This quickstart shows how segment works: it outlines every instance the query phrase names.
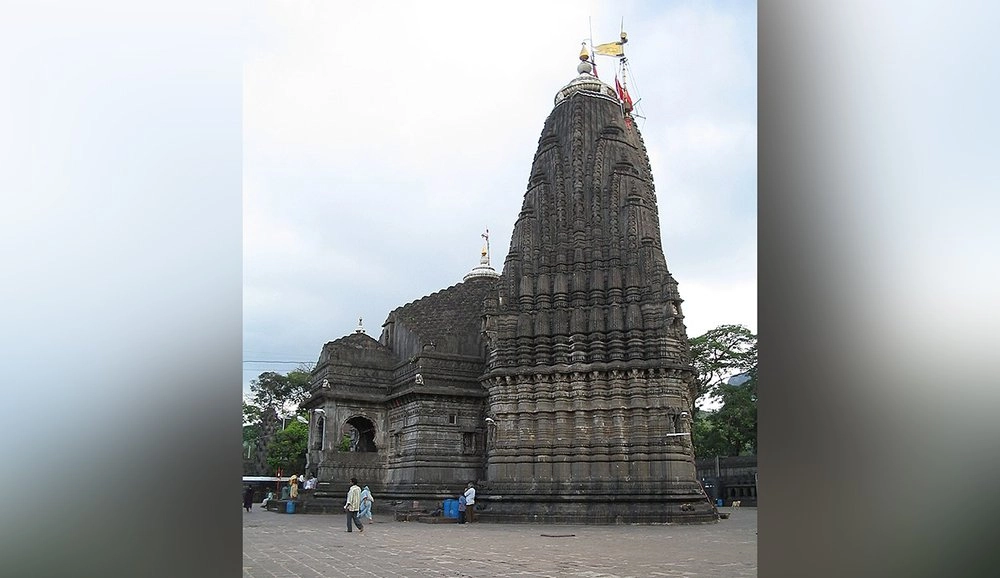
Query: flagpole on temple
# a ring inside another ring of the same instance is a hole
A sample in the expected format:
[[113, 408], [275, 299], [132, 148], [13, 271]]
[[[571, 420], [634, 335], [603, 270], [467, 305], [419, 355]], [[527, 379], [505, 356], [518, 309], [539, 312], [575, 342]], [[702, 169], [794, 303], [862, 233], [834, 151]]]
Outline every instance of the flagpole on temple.
[[489, 265], [491, 256], [490, 254], [489, 233], [488, 227], [486, 228], [485, 233], [481, 235], [485, 240], [486, 244], [487, 260], [487, 265]]
[[[623, 27], [623, 18], [619, 41], [601, 44], [594, 47], [591, 42], [592, 55], [596, 55], [614, 56], [619, 58], [619, 69], [615, 71], [615, 88], [621, 103], [622, 111], [626, 125], [631, 129], [632, 123], [632, 113], [634, 105], [627, 88], [627, 74], [628, 62], [624, 52], [624, 45], [629, 41]], [[581, 51], [581, 60], [585, 60], [584, 51]], [[594, 75], [597, 76], [595, 67]], [[594, 56], [590, 60], [595, 60]]]
[[599, 78], [596, 63], [596, 56], [594, 50], [593, 44], [592, 23], [592, 18], [588, 16], [589, 47], [590, 45], [590, 61], [592, 65], [593, 74], [595, 78]]
[[626, 76], [627, 66], [627, 58], [624, 52], [624, 45], [628, 42], [626, 34], [623, 27], [623, 18], [620, 31], [620, 40], [618, 44], [622, 47], [620, 58], [620, 65], [622, 77], [622, 85], [626, 95], [627, 95], [627, 80]]
[[623, 102], [623, 106], [626, 116], [626, 124], [631, 127], [631, 120], [630, 116], [633, 109], [633, 102], [628, 92], [627, 83], [627, 76], [628, 62], [624, 52], [624, 45], [628, 42], [627, 35], [623, 27], [623, 18], [622, 21], [622, 27], [620, 33], [620, 44], [622, 47], [622, 51], [620, 59], [622, 74], [622, 86], [624, 95]]

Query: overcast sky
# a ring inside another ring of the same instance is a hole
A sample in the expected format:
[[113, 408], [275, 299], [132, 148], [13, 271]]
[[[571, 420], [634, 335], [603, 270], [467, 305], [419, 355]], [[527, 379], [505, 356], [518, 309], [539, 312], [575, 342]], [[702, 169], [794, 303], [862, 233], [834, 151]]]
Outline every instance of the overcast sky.
[[[244, 361], [244, 387], [262, 371], [289, 371], [295, 363], [267, 364], [255, 360], [316, 362], [322, 345], [354, 331], [360, 317], [368, 334], [377, 338], [391, 309], [455, 284], [478, 263], [483, 230], [490, 228], [492, 262], [499, 270], [505, 258], [541, 130], [558, 90], [576, 76], [577, 54], [592, 22], [593, 43], [616, 41], [622, 19], [629, 37], [630, 91], [644, 117], [639, 123], [652, 163], [666, 259], [684, 301], [689, 336], [696, 336], [722, 323], [744, 324], [756, 332], [757, 57], [756, 4], [748, 2], [355, 2], [269, 2], [254, 3], [244, 81]], [[613, 85], [614, 58], [597, 57], [600, 77]]]

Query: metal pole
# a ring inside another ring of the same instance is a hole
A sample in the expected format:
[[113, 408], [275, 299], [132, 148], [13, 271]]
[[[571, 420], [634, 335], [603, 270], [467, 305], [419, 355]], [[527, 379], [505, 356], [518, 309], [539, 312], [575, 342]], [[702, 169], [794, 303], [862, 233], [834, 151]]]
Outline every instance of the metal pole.
[[313, 413], [311, 410], [309, 413], [309, 421], [307, 425], [307, 442], [305, 452], [306, 463], [305, 467], [307, 472], [310, 464], [310, 449], [312, 444], [313, 430]]

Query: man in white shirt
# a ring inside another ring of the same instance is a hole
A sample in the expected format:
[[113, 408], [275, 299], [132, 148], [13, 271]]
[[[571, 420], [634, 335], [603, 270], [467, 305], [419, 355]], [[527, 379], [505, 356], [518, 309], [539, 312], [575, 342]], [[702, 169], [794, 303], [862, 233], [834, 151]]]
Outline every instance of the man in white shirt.
[[352, 484], [347, 495], [347, 500], [343, 508], [347, 513], [347, 532], [352, 532], [352, 522], [358, 527], [359, 531], [363, 533], [364, 529], [362, 523], [358, 517], [358, 513], [360, 509], [361, 491], [356, 479], [352, 477], [351, 482]]
[[474, 512], [475, 508], [474, 506], [475, 502], [476, 490], [472, 481], [467, 484], [467, 488], [464, 493], [466, 500], [466, 522], [471, 524], [474, 520]]

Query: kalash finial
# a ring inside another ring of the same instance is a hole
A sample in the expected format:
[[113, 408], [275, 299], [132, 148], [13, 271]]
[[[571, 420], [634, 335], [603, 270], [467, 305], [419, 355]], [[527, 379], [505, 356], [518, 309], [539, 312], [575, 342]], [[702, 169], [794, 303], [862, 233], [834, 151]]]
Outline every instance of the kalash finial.
[[487, 228], [485, 233], [481, 235], [484, 238], [485, 242], [481, 252], [481, 256], [480, 265], [475, 268], [463, 277], [463, 282], [473, 278], [485, 277], [490, 278], [499, 278], [500, 274], [496, 272], [490, 264], [489, 251], [489, 232]]
[[586, 46], [586, 42], [583, 42], [581, 46], [579, 57], [581, 61], [577, 68], [578, 74], [590, 74], [593, 69], [593, 65], [589, 61], [590, 56]]

